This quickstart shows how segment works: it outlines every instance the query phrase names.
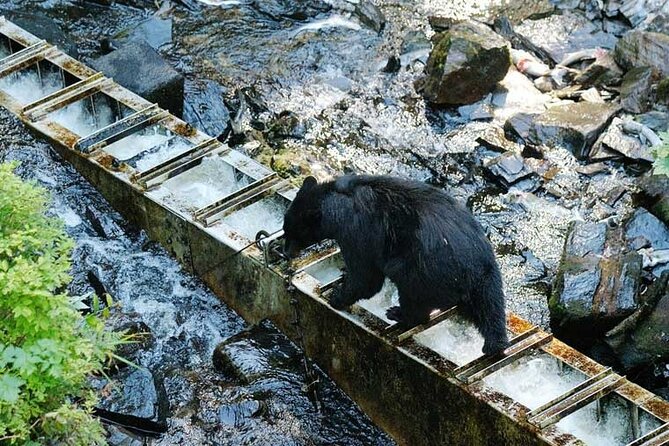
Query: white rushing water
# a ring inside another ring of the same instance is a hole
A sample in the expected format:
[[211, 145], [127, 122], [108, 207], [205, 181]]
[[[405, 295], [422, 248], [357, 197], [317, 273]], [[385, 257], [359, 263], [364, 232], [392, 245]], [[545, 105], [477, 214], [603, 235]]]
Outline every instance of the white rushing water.
[[548, 402], [571, 389], [586, 379], [585, 375], [567, 366], [561, 368], [559, 362], [548, 354], [538, 354], [538, 355], [524, 357], [490, 375], [483, 380], [486, 385], [507, 395], [532, 410]]
[[370, 299], [358, 301], [357, 305], [363, 308], [387, 322], [392, 322], [386, 316], [386, 312], [388, 308], [399, 305], [399, 295], [396, 286], [388, 279], [386, 279], [382, 288], [379, 292]]
[[206, 157], [202, 160], [201, 164], [170, 179], [154, 191], [149, 192], [150, 196], [175, 206], [182, 210], [193, 211], [211, 204], [229, 194], [248, 184], [250, 180], [247, 176], [237, 174], [234, 168], [219, 156], [215, 155]]
[[442, 322], [414, 336], [415, 341], [431, 349], [440, 354], [458, 366], [464, 365], [481, 356], [484, 343], [484, 339], [472, 323], [457, 315], [454, 315]]
[[287, 205], [274, 198], [267, 198], [259, 201], [252, 204], [232, 213], [224, 218], [223, 222], [236, 230], [250, 240], [254, 240], [256, 235], [259, 231], [264, 230], [271, 234], [282, 228], [283, 222], [283, 218]]
[[562, 419], [556, 426], [562, 430], [570, 433], [583, 441], [589, 446], [622, 446], [634, 440], [630, 415], [626, 404], [622, 401], [609, 399], [603, 407], [600, 417], [597, 413], [597, 402], [592, 403]]
[[10, 95], [20, 103], [24, 105], [31, 103], [56, 91], [62, 88], [62, 81], [55, 75], [45, 75], [40, 82], [37, 71], [28, 70], [24, 70], [10, 75], [0, 79], [0, 89]]
[[128, 136], [105, 147], [103, 150], [117, 159], [125, 161], [153, 147], [164, 143], [170, 138], [169, 135], [156, 132], [150, 132], [152, 133], [133, 134]]
[[158, 144], [160, 147], [154, 147], [158, 150], [151, 150], [137, 160], [135, 167], [141, 172], [145, 171], [178, 155], [185, 152], [194, 146], [193, 144], [178, 137], [176, 140], [172, 139], [166, 140]]
[[88, 135], [115, 122], [111, 108], [105, 103], [95, 100], [96, 114], [92, 114], [88, 107], [90, 105], [91, 97], [76, 102], [54, 112], [49, 114], [49, 118], [78, 135], [83, 137]]

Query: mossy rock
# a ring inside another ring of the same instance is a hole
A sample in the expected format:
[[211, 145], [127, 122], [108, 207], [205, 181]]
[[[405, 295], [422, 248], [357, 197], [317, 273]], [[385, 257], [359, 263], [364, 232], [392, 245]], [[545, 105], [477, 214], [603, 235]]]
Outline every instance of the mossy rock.
[[462, 22], [454, 25], [439, 37], [428, 59], [425, 77], [418, 85], [427, 101], [439, 105], [460, 105], [474, 103], [493, 90], [498, 82], [504, 78], [511, 64], [509, 48], [505, 40], [485, 26], [472, 22]]

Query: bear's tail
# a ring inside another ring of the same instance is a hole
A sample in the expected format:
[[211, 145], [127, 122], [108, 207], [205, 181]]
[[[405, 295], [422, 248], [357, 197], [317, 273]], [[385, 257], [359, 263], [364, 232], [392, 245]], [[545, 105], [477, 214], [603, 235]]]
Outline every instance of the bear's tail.
[[490, 274], [485, 275], [475, 289], [475, 294], [470, 301], [470, 313], [475, 324], [485, 340], [483, 348], [483, 353], [487, 355], [492, 355], [498, 353], [503, 350], [508, 346], [508, 339], [506, 327], [505, 300], [502, 284], [501, 275], [497, 268], [493, 268]]

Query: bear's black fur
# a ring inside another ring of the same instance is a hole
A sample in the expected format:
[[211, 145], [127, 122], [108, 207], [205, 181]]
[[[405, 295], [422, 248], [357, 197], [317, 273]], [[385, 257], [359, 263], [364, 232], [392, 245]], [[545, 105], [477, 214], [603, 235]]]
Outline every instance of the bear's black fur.
[[380, 290], [386, 276], [398, 287], [400, 306], [388, 310], [388, 317], [409, 326], [427, 322], [432, 309], [445, 309], [458, 305], [475, 324], [485, 339], [484, 353], [493, 354], [503, 350], [508, 344], [505, 322], [505, 306], [501, 277], [492, 248], [479, 224], [468, 210], [441, 190], [419, 182], [384, 176], [343, 176], [334, 181], [318, 184], [313, 177], [308, 177], [284, 216], [285, 252], [292, 258], [299, 250], [324, 239], [335, 239], [339, 245], [346, 265], [346, 278], [330, 302], [334, 308], [341, 309], [361, 299], [370, 298]]

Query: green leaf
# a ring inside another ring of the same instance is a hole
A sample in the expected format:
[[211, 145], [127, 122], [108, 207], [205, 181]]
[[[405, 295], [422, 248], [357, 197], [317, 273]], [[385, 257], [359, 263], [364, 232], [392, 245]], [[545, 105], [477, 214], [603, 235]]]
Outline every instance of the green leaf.
[[20, 392], [20, 387], [25, 384], [25, 381], [17, 377], [10, 375], [4, 374], [0, 376], [0, 401], [5, 401], [9, 403], [16, 403], [18, 399]]

